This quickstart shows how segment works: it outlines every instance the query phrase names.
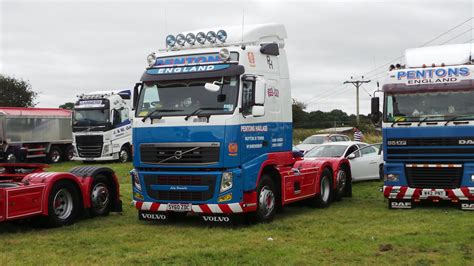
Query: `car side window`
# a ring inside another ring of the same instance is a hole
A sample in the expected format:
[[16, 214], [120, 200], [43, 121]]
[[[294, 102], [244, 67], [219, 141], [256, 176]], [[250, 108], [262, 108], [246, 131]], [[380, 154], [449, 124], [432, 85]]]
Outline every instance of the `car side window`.
[[335, 136], [332, 136], [329, 138], [331, 142], [336, 142], [337, 141]]
[[[360, 156], [360, 152], [356, 150], [360, 149], [357, 147], [359, 146], [353, 145], [347, 150], [347, 151], [345, 155], [345, 157], [346, 157], [351, 154], [354, 153], [357, 159], [358, 156], [359, 158]], [[356, 151], [358, 152], [355, 152]]]
[[339, 136], [336, 136], [336, 141], [344, 141], [343, 137]]
[[363, 157], [364, 156], [369, 155], [373, 155], [377, 153], [377, 149], [376, 149], [372, 146], [367, 146], [365, 147], [360, 150]]
[[343, 136], [342, 139], [343, 137], [343, 141], [350, 141], [350, 138], [347, 136]]

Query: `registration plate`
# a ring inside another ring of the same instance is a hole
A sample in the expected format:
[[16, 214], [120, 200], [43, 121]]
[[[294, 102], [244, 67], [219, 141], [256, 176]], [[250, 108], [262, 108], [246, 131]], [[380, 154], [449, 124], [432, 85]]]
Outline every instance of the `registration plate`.
[[167, 206], [167, 211], [180, 212], [188, 212], [192, 211], [192, 204], [174, 203], [169, 203]]
[[431, 196], [442, 197], [446, 196], [446, 192], [445, 191], [429, 190], [423, 190], [422, 193], [423, 196]]

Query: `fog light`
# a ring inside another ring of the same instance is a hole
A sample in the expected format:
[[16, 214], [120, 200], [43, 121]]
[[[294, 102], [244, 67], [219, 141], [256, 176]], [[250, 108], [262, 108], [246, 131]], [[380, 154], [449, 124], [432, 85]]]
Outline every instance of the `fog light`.
[[233, 173], [231, 172], [224, 172], [222, 175], [221, 180], [221, 184], [220, 191], [221, 193], [227, 191], [232, 188], [233, 184]]
[[232, 193], [230, 193], [219, 197], [218, 200], [218, 202], [223, 202], [228, 201], [232, 199]]
[[399, 180], [399, 175], [397, 174], [385, 174], [384, 176], [384, 180], [390, 182], [398, 182]]
[[201, 44], [204, 44], [206, 40], [206, 36], [204, 32], [200, 32], [198, 33], [197, 33], [196, 37], [196, 41]]
[[474, 182], [474, 174], [472, 175], [471, 176], [471, 182]]
[[144, 198], [143, 195], [137, 192], [133, 192], [133, 195], [135, 199], [142, 200], [143, 202]]
[[186, 39], [184, 35], [182, 34], [178, 34], [176, 37], [176, 43], [181, 46], [184, 46], [186, 42]]

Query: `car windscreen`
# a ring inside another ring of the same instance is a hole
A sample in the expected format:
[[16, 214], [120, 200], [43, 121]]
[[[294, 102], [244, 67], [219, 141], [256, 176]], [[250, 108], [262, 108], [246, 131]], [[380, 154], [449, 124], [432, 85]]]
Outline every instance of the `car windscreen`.
[[323, 145], [309, 151], [305, 156], [306, 157], [312, 158], [317, 157], [340, 157], [344, 155], [344, 151], [347, 149], [347, 145]]
[[304, 144], [323, 144], [325, 142], [326, 138], [325, 136], [311, 136], [307, 138], [301, 143]]

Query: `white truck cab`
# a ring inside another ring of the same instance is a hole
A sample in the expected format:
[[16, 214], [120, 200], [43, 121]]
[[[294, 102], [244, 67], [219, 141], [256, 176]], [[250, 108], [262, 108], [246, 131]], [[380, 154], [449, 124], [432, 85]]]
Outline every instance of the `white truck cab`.
[[73, 160], [86, 161], [99, 161], [118, 160], [121, 162], [131, 161], [132, 151], [132, 127], [130, 115], [131, 109], [131, 90], [118, 90], [116, 91], [102, 91], [79, 95], [74, 107], [73, 122], [74, 155]]

